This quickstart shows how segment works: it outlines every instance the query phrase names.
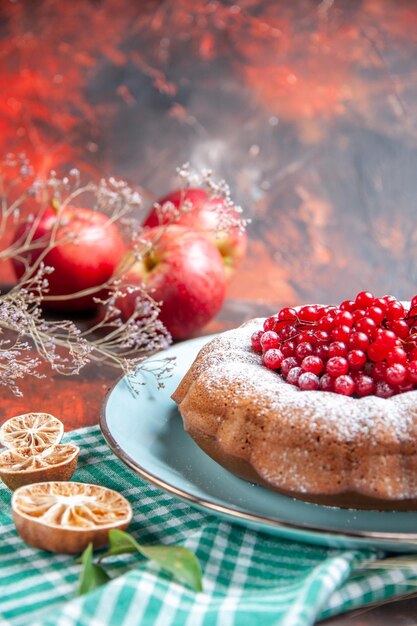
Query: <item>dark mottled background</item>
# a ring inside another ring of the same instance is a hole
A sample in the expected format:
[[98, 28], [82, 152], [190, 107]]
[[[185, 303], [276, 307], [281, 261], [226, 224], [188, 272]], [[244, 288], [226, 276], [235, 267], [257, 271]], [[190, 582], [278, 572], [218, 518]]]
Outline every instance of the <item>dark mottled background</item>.
[[0, 140], [3, 152], [25, 150], [40, 171], [76, 165], [90, 174], [115, 174], [143, 187], [149, 199], [168, 191], [174, 185], [175, 167], [188, 160], [196, 167], [210, 167], [229, 182], [235, 196], [251, 218], [249, 256], [228, 290], [231, 299], [250, 299], [279, 304], [307, 301], [335, 302], [365, 288], [406, 298], [417, 292], [417, 1], [353, 0], [241, 1], [154, 0], [0, 1]]

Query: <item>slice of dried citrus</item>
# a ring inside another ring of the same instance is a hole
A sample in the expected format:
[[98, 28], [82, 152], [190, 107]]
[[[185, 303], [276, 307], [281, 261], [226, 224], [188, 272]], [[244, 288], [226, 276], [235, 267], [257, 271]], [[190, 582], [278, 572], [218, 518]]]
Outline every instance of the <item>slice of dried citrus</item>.
[[61, 440], [64, 430], [62, 422], [52, 415], [45, 413], [28, 413], [13, 417], [6, 421], [0, 429], [0, 443], [9, 448], [13, 448], [37, 446], [47, 445], [48, 446], [56, 444]]
[[23, 485], [52, 480], [69, 480], [76, 468], [79, 452], [79, 448], [73, 444], [57, 445], [51, 446], [35, 446], [4, 450], [0, 455], [0, 478], [9, 488], [13, 490]]
[[132, 510], [128, 501], [118, 493], [102, 486], [73, 482], [45, 482], [23, 486], [15, 491], [12, 498], [12, 512], [17, 531], [24, 541], [34, 547], [58, 553], [78, 553], [83, 551], [91, 541], [96, 548], [107, 544], [109, 529], [127, 529], [132, 517]]

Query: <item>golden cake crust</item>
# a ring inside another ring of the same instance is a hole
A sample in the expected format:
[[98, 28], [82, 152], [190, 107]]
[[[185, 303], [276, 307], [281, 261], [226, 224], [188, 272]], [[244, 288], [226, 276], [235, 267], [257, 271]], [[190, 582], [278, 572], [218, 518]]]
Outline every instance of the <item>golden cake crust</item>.
[[236, 329], [224, 333], [204, 346], [172, 396], [178, 404], [185, 428], [201, 448], [224, 467], [241, 477], [294, 497], [323, 504], [355, 508], [370, 508], [408, 510], [417, 509], [417, 390], [387, 399], [370, 396], [359, 399], [321, 391], [303, 391], [287, 383], [275, 372], [263, 367], [260, 355], [252, 350], [250, 339], [253, 332], [262, 328], [263, 319], [254, 319]]

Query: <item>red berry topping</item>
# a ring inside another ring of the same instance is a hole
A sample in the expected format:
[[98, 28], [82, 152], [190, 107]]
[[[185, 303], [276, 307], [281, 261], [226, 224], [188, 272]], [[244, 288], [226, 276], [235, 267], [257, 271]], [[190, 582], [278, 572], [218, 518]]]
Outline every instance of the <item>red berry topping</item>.
[[306, 372], [311, 372], [318, 375], [322, 372], [323, 368], [323, 361], [317, 356], [312, 355], [304, 358], [301, 364], [301, 368]]
[[374, 300], [374, 297], [372, 293], [365, 291], [358, 293], [355, 300], [355, 304], [357, 308], [366, 308], [372, 305]]
[[281, 309], [278, 314], [278, 320], [281, 321], [294, 322], [297, 318], [297, 313], [295, 309], [286, 307], [286, 308]]
[[341, 325], [339, 326], [335, 325], [332, 331], [332, 339], [335, 341], [347, 342], [350, 336], [351, 332], [351, 327], [347, 325]]
[[403, 365], [407, 365], [407, 355], [406, 351], [402, 348], [396, 345], [387, 355], [386, 360], [388, 365], [392, 365], [396, 363], [400, 363]]
[[275, 326], [277, 321], [277, 318], [274, 316], [268, 318], [264, 321], [263, 326], [264, 331], [275, 330]]
[[319, 344], [315, 349], [315, 356], [319, 357], [323, 362], [327, 361], [329, 357], [329, 346], [326, 344]]
[[350, 349], [356, 349], [366, 351], [370, 343], [370, 341], [368, 337], [365, 333], [361, 332], [354, 332], [350, 335], [348, 344]]
[[262, 351], [262, 347], [260, 341], [263, 335], [263, 331], [259, 330], [254, 332], [251, 337], [251, 341], [252, 347], [255, 351], [260, 352]]
[[319, 387], [319, 379], [317, 375], [311, 372], [303, 372], [299, 377], [298, 382], [298, 386], [303, 390], [317, 390]]
[[336, 377], [346, 374], [349, 370], [349, 365], [348, 361], [343, 357], [338, 356], [328, 359], [326, 366], [326, 370], [331, 376]]
[[376, 383], [375, 391], [375, 395], [379, 397], [387, 399], [388, 398], [392, 397], [395, 393], [395, 392], [394, 388], [384, 381], [380, 381]]
[[303, 342], [299, 344], [298, 344], [296, 348], [295, 349], [295, 355], [297, 359], [301, 362], [304, 358], [308, 356], [313, 355], [314, 351], [312, 344], [308, 342]]
[[373, 394], [375, 389], [375, 382], [371, 377], [364, 374], [360, 374], [362, 375], [357, 376], [355, 383], [355, 391], [359, 397], [367, 396]]
[[350, 396], [354, 393], [355, 388], [355, 384], [351, 376], [347, 375], [342, 375], [335, 378], [334, 384], [334, 388], [335, 392], [343, 395]]
[[360, 350], [353, 350], [348, 352], [347, 359], [351, 370], [359, 370], [365, 365], [366, 361], [366, 353]]
[[377, 325], [381, 324], [384, 318], [384, 310], [381, 308], [377, 306], [372, 306], [368, 308], [367, 312], [367, 316], [374, 320], [374, 321]]
[[336, 341], [332, 342], [329, 346], [329, 351], [328, 355], [330, 359], [331, 358], [337, 356], [343, 356], [343, 357], [347, 356], [348, 350], [346, 345], [344, 342]]
[[413, 297], [409, 311], [393, 296], [374, 297], [369, 291], [362, 291], [353, 299], [344, 301], [338, 306], [307, 305], [297, 309], [286, 307], [264, 321], [263, 328], [253, 333], [251, 337], [252, 350], [263, 355], [259, 357], [266, 367], [281, 374], [287, 382], [304, 390], [320, 390], [359, 398], [372, 395], [387, 399], [398, 393], [417, 390], [417, 294]]
[[394, 386], [398, 386], [404, 384], [406, 380], [407, 376], [407, 371], [405, 366], [399, 363], [396, 363], [388, 367], [387, 367], [385, 375], [386, 380], [390, 385]]
[[278, 334], [273, 331], [269, 330], [264, 333], [260, 340], [261, 347], [265, 351], [272, 349], [278, 348], [280, 344], [280, 338]]
[[281, 345], [280, 349], [285, 359], [286, 358], [290, 356], [293, 356], [295, 348], [295, 345], [293, 341], [289, 340], [281, 344]]
[[267, 368], [272, 369], [278, 369], [281, 365], [284, 358], [282, 353], [280, 349], [268, 349], [263, 355], [263, 363]]
[[388, 306], [386, 310], [385, 315], [388, 320], [398, 320], [402, 318], [404, 318], [405, 312], [403, 305], [399, 302], [393, 302], [388, 305]]
[[298, 361], [293, 357], [287, 357], [282, 361], [281, 366], [281, 370], [282, 374], [286, 377], [291, 369], [298, 366]]
[[407, 376], [410, 381], [414, 383], [417, 383], [417, 361], [413, 360], [414, 361], [409, 362], [407, 368]]
[[329, 374], [326, 373], [322, 375], [320, 379], [319, 388], [324, 391], [334, 391], [334, 383], [335, 379]]
[[361, 332], [365, 333], [368, 337], [372, 338], [375, 336], [377, 329], [377, 325], [374, 320], [370, 317], [363, 317], [355, 323], [355, 330]]
[[294, 367], [289, 370], [287, 377], [287, 382], [293, 385], [298, 385], [299, 378], [303, 371], [301, 367]]
[[317, 321], [320, 315], [318, 307], [314, 306], [305, 306], [300, 308], [298, 312], [298, 319], [302, 322], [313, 322]]

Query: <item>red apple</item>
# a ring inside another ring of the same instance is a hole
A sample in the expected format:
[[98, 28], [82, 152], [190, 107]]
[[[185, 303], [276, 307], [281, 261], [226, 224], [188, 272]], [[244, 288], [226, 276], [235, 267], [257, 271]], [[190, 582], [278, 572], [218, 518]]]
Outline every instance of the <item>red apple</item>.
[[[126, 251], [126, 247], [116, 225], [103, 213], [85, 208], [78, 208], [67, 206], [58, 214], [52, 210], [47, 210], [39, 221], [34, 232], [32, 241], [42, 240], [42, 246], [38, 249], [26, 252], [22, 255], [30, 265], [47, 249], [54, 231], [56, 244], [45, 256], [43, 260], [45, 264], [54, 268], [53, 272], [48, 275], [49, 289], [48, 297], [66, 295], [98, 287], [104, 283], [111, 277]], [[62, 300], [46, 300], [44, 304], [49, 308], [57, 310], [82, 311], [90, 309], [96, 306], [93, 299], [96, 294]], [[14, 236], [14, 242], [22, 242], [32, 226], [27, 220], [19, 225]], [[14, 258], [13, 264], [18, 279], [25, 273], [25, 265]]]
[[[161, 206], [169, 202], [178, 210], [185, 202], [190, 203], [190, 210], [183, 213], [175, 220], [175, 224], [185, 226], [203, 233], [217, 246], [223, 258], [227, 277], [230, 277], [243, 258], [246, 252], [247, 242], [246, 234], [235, 227], [226, 232], [216, 232], [216, 228], [219, 224], [220, 216], [216, 207], [224, 207], [224, 200], [220, 198], [211, 198], [206, 190], [197, 188], [191, 188], [187, 190], [177, 190], [159, 200], [157, 204]], [[172, 214], [158, 212], [154, 205], [143, 224], [150, 227], [170, 223], [172, 219]]]
[[[157, 302], [161, 302], [160, 318], [174, 339], [185, 339], [198, 331], [210, 321], [220, 310], [224, 302], [226, 287], [226, 279], [222, 258], [218, 250], [203, 234], [175, 225], [151, 228], [144, 232], [144, 239], [152, 241], [154, 245], [151, 251], [133, 265], [124, 278], [124, 284], [143, 285]], [[129, 294], [117, 303], [125, 320], [134, 312], [137, 295]]]

